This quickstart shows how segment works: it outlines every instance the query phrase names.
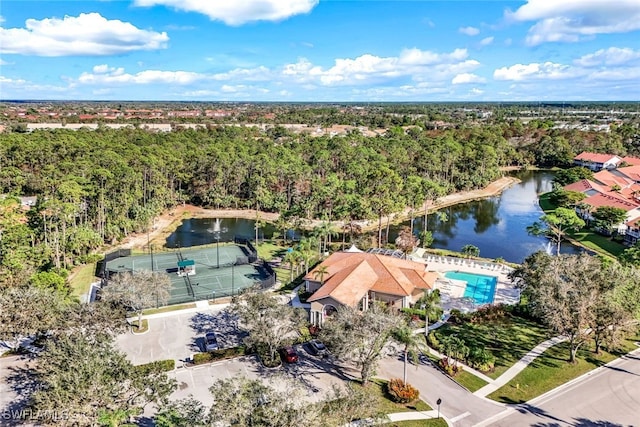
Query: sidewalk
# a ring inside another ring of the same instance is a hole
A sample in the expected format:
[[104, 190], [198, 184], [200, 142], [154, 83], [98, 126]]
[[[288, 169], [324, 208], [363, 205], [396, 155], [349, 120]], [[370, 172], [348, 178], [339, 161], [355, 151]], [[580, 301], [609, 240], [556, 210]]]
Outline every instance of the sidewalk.
[[[386, 416], [390, 422], [411, 421], [433, 419], [438, 418], [438, 410], [429, 410], [431, 411], [413, 412], [402, 412], [386, 414]], [[360, 427], [374, 425], [373, 420], [365, 419], [352, 422], [342, 427]], [[450, 421], [440, 414], [440, 418], [444, 420], [448, 426], [453, 425]]]
[[530, 364], [534, 360], [549, 348], [566, 340], [566, 338], [558, 336], [543, 342], [530, 351], [526, 354], [499, 377], [475, 392], [475, 395], [484, 397], [490, 394], [505, 385]]

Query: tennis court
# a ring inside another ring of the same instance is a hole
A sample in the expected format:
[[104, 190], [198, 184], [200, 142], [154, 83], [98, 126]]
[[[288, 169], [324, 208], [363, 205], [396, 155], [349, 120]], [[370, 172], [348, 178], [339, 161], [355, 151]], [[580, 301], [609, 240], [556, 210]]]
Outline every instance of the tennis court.
[[[164, 272], [169, 276], [172, 285], [168, 304], [175, 304], [198, 300], [218, 298], [233, 295], [244, 289], [248, 288], [269, 277], [269, 273], [262, 266], [248, 264], [249, 254], [247, 248], [237, 245], [223, 245], [218, 248], [214, 247], [206, 247], [177, 249], [159, 253], [120, 257], [107, 262], [106, 269], [109, 275], [124, 272], [134, 272], [138, 270], [151, 270], [153, 258], [153, 271]], [[179, 263], [186, 264], [193, 268], [194, 273], [189, 275], [179, 275]]]

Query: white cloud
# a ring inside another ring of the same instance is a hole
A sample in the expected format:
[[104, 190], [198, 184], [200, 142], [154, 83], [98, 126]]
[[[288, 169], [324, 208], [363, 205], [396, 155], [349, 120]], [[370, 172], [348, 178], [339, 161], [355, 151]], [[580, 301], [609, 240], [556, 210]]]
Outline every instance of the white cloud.
[[576, 42], [600, 34], [623, 33], [640, 30], [640, 0], [528, 0], [527, 4], [523, 5], [514, 12], [506, 11], [506, 17], [511, 20], [518, 21], [537, 21], [529, 30], [526, 40], [527, 45], [536, 45], [546, 42]]
[[520, 81], [542, 79], [562, 79], [575, 77], [581, 73], [567, 65], [549, 62], [543, 63], [517, 64], [508, 67], [502, 67], [494, 71], [494, 79], [500, 80]]
[[487, 46], [493, 43], [494, 39], [494, 37], [492, 36], [484, 38], [480, 41], [480, 43], [482, 46]]
[[460, 27], [458, 31], [463, 34], [470, 36], [474, 36], [479, 34], [480, 32], [480, 30], [478, 28], [470, 26], [466, 27]]
[[112, 68], [105, 65], [94, 66], [93, 73], [83, 73], [78, 77], [77, 82], [83, 84], [102, 84], [106, 85], [119, 84], [168, 84], [187, 85], [202, 80], [207, 79], [207, 75], [185, 71], [174, 71], [146, 70], [135, 74], [125, 73], [123, 68]]
[[316, 82], [325, 86], [340, 85], [361, 85], [379, 83], [395, 79], [410, 79], [414, 81], [442, 81], [449, 80], [458, 73], [471, 71], [480, 65], [478, 61], [467, 58], [468, 54], [465, 49], [457, 49], [448, 53], [439, 53], [412, 48], [402, 50], [398, 56], [384, 57], [369, 54], [365, 54], [355, 58], [344, 58], [336, 59], [334, 65], [328, 68], [315, 65], [304, 59], [300, 59], [296, 64], [286, 64], [282, 69], [282, 73], [298, 82]]
[[53, 18], [46, 18], [42, 20], [28, 19], [25, 24], [25, 28], [12, 28], [8, 29], [0, 28], [0, 51], [4, 54], [16, 54], [42, 56], [58, 56], [87, 55], [91, 56], [124, 54], [132, 51], [161, 49], [166, 48], [169, 38], [165, 32], [160, 33], [148, 30], [142, 30], [129, 23], [118, 20], [108, 20], [97, 13], [81, 14], [77, 17], [67, 16], [63, 19]]
[[320, 0], [135, 0], [134, 5], [146, 7], [161, 5], [189, 12], [194, 12], [206, 15], [212, 20], [221, 21], [228, 25], [235, 26], [257, 21], [280, 21], [296, 15], [308, 13], [318, 4]]
[[451, 83], [455, 85], [458, 84], [481, 83], [485, 83], [486, 81], [484, 78], [472, 73], [464, 73], [456, 75], [452, 80]]
[[590, 54], [585, 55], [574, 61], [575, 64], [583, 67], [612, 66], [626, 64], [640, 59], [640, 52], [629, 48], [623, 48], [611, 47], [607, 49], [602, 49]]
[[469, 92], [469, 94], [474, 96], [478, 96], [484, 93], [484, 91], [480, 89], [476, 88], [472, 88]]

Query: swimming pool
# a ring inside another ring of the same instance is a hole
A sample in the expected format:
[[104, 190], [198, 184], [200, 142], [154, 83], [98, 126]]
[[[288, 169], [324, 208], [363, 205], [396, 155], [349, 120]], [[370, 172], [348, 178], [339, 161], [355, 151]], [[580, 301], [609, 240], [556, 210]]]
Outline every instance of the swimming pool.
[[467, 283], [463, 297], [467, 298], [471, 298], [478, 304], [488, 304], [493, 303], [495, 291], [497, 284], [497, 277], [456, 271], [449, 271], [444, 274], [446, 278], [464, 281]]

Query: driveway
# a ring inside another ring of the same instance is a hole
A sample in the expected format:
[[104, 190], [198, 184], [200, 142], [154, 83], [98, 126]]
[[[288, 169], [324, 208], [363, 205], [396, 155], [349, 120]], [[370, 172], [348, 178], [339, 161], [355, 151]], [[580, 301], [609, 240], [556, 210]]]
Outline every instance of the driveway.
[[191, 358], [192, 354], [203, 351], [204, 347], [203, 335], [208, 331], [215, 331], [219, 339], [219, 344], [222, 348], [238, 346], [241, 342], [245, 332], [238, 330], [236, 318], [223, 308], [208, 308], [197, 312], [181, 313], [167, 313], [166, 315], [148, 319], [149, 331], [142, 334], [125, 333], [116, 338], [117, 347], [125, 353], [130, 361], [135, 365], [142, 364], [157, 360], [170, 359], [176, 360], [178, 367], [183, 362]]

